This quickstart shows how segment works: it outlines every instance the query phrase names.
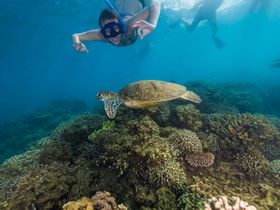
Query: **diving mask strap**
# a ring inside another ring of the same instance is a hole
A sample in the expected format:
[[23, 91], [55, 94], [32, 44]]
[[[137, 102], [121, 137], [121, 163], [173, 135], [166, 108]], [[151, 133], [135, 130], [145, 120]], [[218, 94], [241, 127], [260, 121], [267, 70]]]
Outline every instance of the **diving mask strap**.
[[122, 19], [121, 15], [119, 13], [109, 0], [105, 0], [105, 2], [110, 9], [118, 16], [118, 20], [119, 22], [123, 33], [125, 33], [127, 30], [126, 26], [123, 20]]

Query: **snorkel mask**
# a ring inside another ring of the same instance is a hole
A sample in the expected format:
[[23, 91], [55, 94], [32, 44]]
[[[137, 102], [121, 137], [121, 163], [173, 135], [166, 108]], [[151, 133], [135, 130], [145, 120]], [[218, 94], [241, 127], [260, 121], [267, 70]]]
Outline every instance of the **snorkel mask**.
[[102, 27], [101, 32], [103, 34], [104, 38], [112, 38], [117, 36], [118, 35], [127, 31], [126, 26], [121, 16], [114, 6], [111, 4], [109, 0], [106, 0], [105, 2], [110, 9], [116, 14], [118, 18], [118, 22], [111, 22], [106, 24]]
[[112, 38], [117, 36], [122, 33], [123, 33], [123, 30], [120, 23], [116, 22], [110, 22], [106, 24], [105, 24], [101, 30], [102, 35], [103, 33], [104, 38]]

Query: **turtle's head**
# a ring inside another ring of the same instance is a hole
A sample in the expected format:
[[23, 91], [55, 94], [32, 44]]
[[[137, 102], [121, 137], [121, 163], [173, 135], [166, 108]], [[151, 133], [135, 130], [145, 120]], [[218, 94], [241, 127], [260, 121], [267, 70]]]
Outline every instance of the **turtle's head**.
[[105, 106], [104, 107], [106, 113], [109, 118], [114, 118], [116, 114], [117, 108], [122, 104], [122, 100], [117, 93], [116, 93], [109, 91], [102, 91], [98, 93], [97, 94], [96, 96], [98, 100], [103, 101]]
[[111, 91], [100, 91], [102, 92], [98, 92], [96, 96], [97, 99], [101, 101], [103, 101], [113, 98], [117, 96], [117, 94]]

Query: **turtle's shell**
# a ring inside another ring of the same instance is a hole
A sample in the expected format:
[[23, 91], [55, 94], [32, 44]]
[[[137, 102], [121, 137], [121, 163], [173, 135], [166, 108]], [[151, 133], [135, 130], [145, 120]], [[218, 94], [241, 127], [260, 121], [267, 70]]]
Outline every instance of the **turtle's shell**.
[[125, 105], [129, 107], [136, 108], [141, 108], [156, 105], [171, 100], [178, 98], [183, 94], [186, 92], [186, 87], [173, 83], [155, 80], [144, 80], [142, 81], [135, 82], [129, 84], [122, 89], [119, 94], [120, 96], [123, 100]]

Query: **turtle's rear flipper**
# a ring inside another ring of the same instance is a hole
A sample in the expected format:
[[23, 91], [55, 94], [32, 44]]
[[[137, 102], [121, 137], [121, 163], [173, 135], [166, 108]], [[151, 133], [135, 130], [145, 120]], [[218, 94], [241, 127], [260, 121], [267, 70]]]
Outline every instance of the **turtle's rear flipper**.
[[122, 102], [121, 98], [117, 97], [109, 99], [108, 99], [104, 101], [104, 108], [106, 113], [108, 117], [112, 119], [113, 118], [115, 117], [116, 113], [116, 112], [118, 108], [122, 103]]
[[179, 97], [186, 100], [189, 100], [195, 103], [201, 103], [202, 100], [198, 95], [191, 91], [187, 91], [182, 95]]

